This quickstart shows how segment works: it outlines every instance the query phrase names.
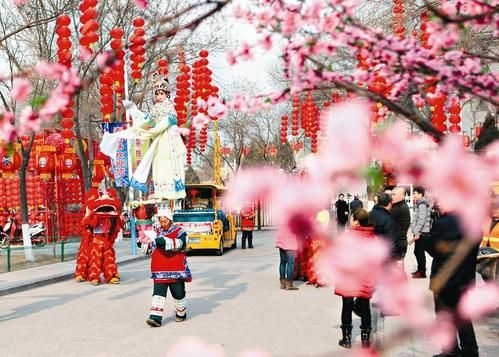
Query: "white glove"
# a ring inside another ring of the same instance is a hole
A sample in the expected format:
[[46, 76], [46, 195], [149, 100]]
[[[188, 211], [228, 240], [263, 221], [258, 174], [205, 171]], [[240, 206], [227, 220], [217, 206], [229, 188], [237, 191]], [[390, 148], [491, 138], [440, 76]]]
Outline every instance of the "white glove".
[[135, 107], [135, 104], [132, 102], [128, 100], [123, 100], [122, 102], [124, 107], [126, 110], [130, 110]]
[[180, 239], [175, 239], [175, 250], [181, 250], [183, 246], [183, 241]]
[[165, 238], [165, 245], [164, 250], [169, 251], [173, 251], [174, 249], [174, 244], [173, 240], [169, 239], [170, 238]]

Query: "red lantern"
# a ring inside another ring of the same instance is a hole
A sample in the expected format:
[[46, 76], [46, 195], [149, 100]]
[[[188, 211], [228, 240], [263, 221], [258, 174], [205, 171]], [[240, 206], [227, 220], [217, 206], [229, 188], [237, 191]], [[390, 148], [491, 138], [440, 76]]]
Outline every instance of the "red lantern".
[[22, 159], [20, 155], [17, 151], [11, 151], [4, 149], [0, 152], [1, 157], [0, 166], [0, 171], [2, 171], [5, 176], [12, 176], [16, 174], [20, 167], [22, 162]]
[[42, 152], [37, 155], [37, 161], [36, 168], [39, 173], [40, 178], [44, 180], [50, 180], [54, 171], [55, 167], [55, 163], [54, 154], [52, 153], [46, 152]]

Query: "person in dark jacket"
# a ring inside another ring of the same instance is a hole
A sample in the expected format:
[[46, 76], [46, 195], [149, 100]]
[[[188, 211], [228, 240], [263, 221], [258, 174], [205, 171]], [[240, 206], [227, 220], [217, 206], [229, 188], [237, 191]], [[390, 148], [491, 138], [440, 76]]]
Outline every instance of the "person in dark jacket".
[[350, 203], [350, 214], [353, 214], [357, 209], [362, 208], [363, 208], [363, 204], [361, 200], [360, 201], [359, 196], [358, 194], [354, 194], [354, 198]]
[[389, 243], [392, 248], [392, 257], [396, 257], [395, 250], [395, 226], [394, 221], [389, 211], [392, 205], [392, 198], [390, 194], [380, 193], [378, 196], [378, 202], [369, 213], [369, 222], [374, 228], [376, 236], [379, 236], [383, 238]]
[[344, 194], [340, 193], [342, 194], [339, 194], [338, 199], [335, 203], [338, 227], [338, 233], [345, 231], [345, 228], [348, 220], [349, 208], [347, 203], [344, 199]]
[[394, 248], [394, 259], [403, 261], [407, 251], [407, 235], [411, 220], [410, 210], [405, 200], [406, 189], [402, 187], [395, 187], [392, 191], [392, 206], [390, 212], [394, 222], [395, 243]]
[[438, 292], [436, 284], [439, 283], [435, 278], [456, 250], [459, 243], [466, 239], [456, 214], [446, 212], [442, 210], [439, 219], [434, 223], [428, 236], [425, 242], [425, 249], [433, 259], [431, 268], [430, 287], [434, 294], [435, 306], [436, 312], [445, 311], [452, 313], [459, 337], [460, 343], [460, 348], [458, 346], [456, 338], [453, 346], [450, 351], [445, 352], [435, 356], [454, 356], [479, 357], [478, 348], [474, 331], [471, 321], [464, 321], [457, 316], [457, 306], [466, 289], [475, 283], [475, 275], [479, 245], [479, 240], [456, 269]]

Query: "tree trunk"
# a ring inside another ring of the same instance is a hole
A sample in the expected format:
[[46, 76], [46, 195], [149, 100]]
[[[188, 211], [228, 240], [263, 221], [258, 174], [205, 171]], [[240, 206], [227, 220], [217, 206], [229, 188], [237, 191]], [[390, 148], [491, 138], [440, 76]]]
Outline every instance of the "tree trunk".
[[26, 174], [31, 152], [35, 134], [33, 132], [30, 137], [30, 140], [27, 148], [24, 148], [21, 143], [22, 163], [19, 171], [20, 185], [20, 203], [21, 213], [22, 235], [25, 255], [25, 259], [30, 262], [34, 260], [31, 244], [31, 239], [29, 231], [28, 211], [28, 207], [26, 185]]

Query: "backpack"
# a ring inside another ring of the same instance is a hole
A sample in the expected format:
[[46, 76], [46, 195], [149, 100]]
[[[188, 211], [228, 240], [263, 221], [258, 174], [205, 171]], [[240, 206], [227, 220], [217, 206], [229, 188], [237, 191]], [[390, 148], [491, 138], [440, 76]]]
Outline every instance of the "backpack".
[[437, 205], [433, 205], [430, 209], [430, 229], [432, 228], [434, 223], [440, 218], [440, 213], [438, 209], [439, 208], [435, 206]]

